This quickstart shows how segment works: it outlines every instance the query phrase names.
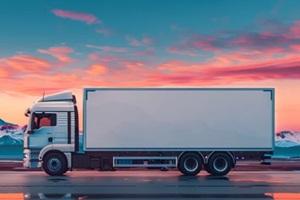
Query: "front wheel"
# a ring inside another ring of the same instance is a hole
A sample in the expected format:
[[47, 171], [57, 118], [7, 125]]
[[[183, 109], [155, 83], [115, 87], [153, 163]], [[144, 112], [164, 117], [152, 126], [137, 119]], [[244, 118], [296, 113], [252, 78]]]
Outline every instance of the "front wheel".
[[49, 175], [52, 176], [60, 176], [67, 172], [68, 168], [67, 161], [65, 157], [62, 153], [49, 153], [44, 157], [42, 166], [44, 171]]
[[198, 155], [200, 154], [194, 153], [187, 153], [183, 155], [180, 158], [178, 166], [179, 171], [185, 175], [191, 176], [195, 176], [196, 175], [201, 171], [202, 167], [202, 158]]

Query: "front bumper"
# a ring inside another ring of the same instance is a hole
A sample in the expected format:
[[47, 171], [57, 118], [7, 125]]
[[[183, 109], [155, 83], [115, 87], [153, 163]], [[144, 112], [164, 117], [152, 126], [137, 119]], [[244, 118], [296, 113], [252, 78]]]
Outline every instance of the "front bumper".
[[39, 161], [38, 157], [38, 153], [33, 152], [29, 149], [24, 149], [23, 154], [23, 167], [28, 168], [37, 168], [41, 166], [41, 161]]

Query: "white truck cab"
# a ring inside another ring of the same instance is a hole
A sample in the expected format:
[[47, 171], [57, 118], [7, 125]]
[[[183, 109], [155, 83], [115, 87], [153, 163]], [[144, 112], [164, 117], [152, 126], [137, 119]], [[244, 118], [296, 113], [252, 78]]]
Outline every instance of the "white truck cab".
[[[51, 154], [61, 156], [65, 156], [68, 164], [68, 170], [71, 166], [71, 155], [70, 153], [75, 151], [75, 144], [79, 145], [74, 133], [78, 134], [78, 118], [74, 118], [77, 114], [77, 109], [75, 96], [73, 96], [71, 92], [64, 92], [44, 97], [35, 102], [31, 108], [26, 110], [25, 115], [28, 116], [29, 120], [24, 137], [24, 167], [42, 167], [42, 159]], [[58, 168], [62, 163], [54, 157], [50, 157], [53, 158], [46, 161], [48, 168]]]

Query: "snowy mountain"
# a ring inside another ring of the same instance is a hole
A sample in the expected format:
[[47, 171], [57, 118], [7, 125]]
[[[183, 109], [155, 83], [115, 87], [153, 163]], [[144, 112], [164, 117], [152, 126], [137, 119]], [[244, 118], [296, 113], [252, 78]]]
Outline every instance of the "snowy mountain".
[[21, 127], [16, 127], [13, 129], [5, 129], [1, 130], [0, 128], [0, 145], [23, 145], [24, 135], [24, 134]]
[[6, 122], [0, 118], [0, 126], [16, 126], [18, 125], [14, 124]]
[[278, 147], [289, 147], [300, 146], [300, 134], [299, 132], [283, 131], [281, 132], [276, 133], [275, 138], [275, 146]]
[[[5, 122], [4, 120], [0, 119], [0, 145], [22, 145], [23, 143], [24, 132], [26, 129], [26, 125], [23, 127], [10, 123]], [[300, 146], [300, 133], [298, 132], [287, 131], [283, 131], [275, 134], [275, 147], [279, 147], [284, 148]], [[80, 146], [82, 146], [83, 141], [82, 132], [79, 137]]]
[[15, 124], [10, 123], [0, 119], [0, 145], [22, 145], [23, 143], [24, 132], [23, 132], [22, 128]]

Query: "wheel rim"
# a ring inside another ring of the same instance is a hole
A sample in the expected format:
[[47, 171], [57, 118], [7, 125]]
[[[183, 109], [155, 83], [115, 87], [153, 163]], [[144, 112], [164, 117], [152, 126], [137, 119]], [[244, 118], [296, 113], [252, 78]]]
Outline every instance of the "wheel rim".
[[215, 159], [213, 163], [213, 166], [216, 171], [221, 172], [222, 172], [226, 170], [228, 166], [228, 162], [225, 158], [221, 157], [219, 157]]
[[184, 164], [184, 168], [189, 172], [193, 172], [198, 168], [199, 164], [197, 159], [193, 157], [188, 157], [190, 158], [185, 159]]
[[50, 158], [47, 163], [48, 168], [49, 170], [54, 172], [59, 170], [61, 168], [62, 164], [60, 160], [61, 159], [55, 158]]

